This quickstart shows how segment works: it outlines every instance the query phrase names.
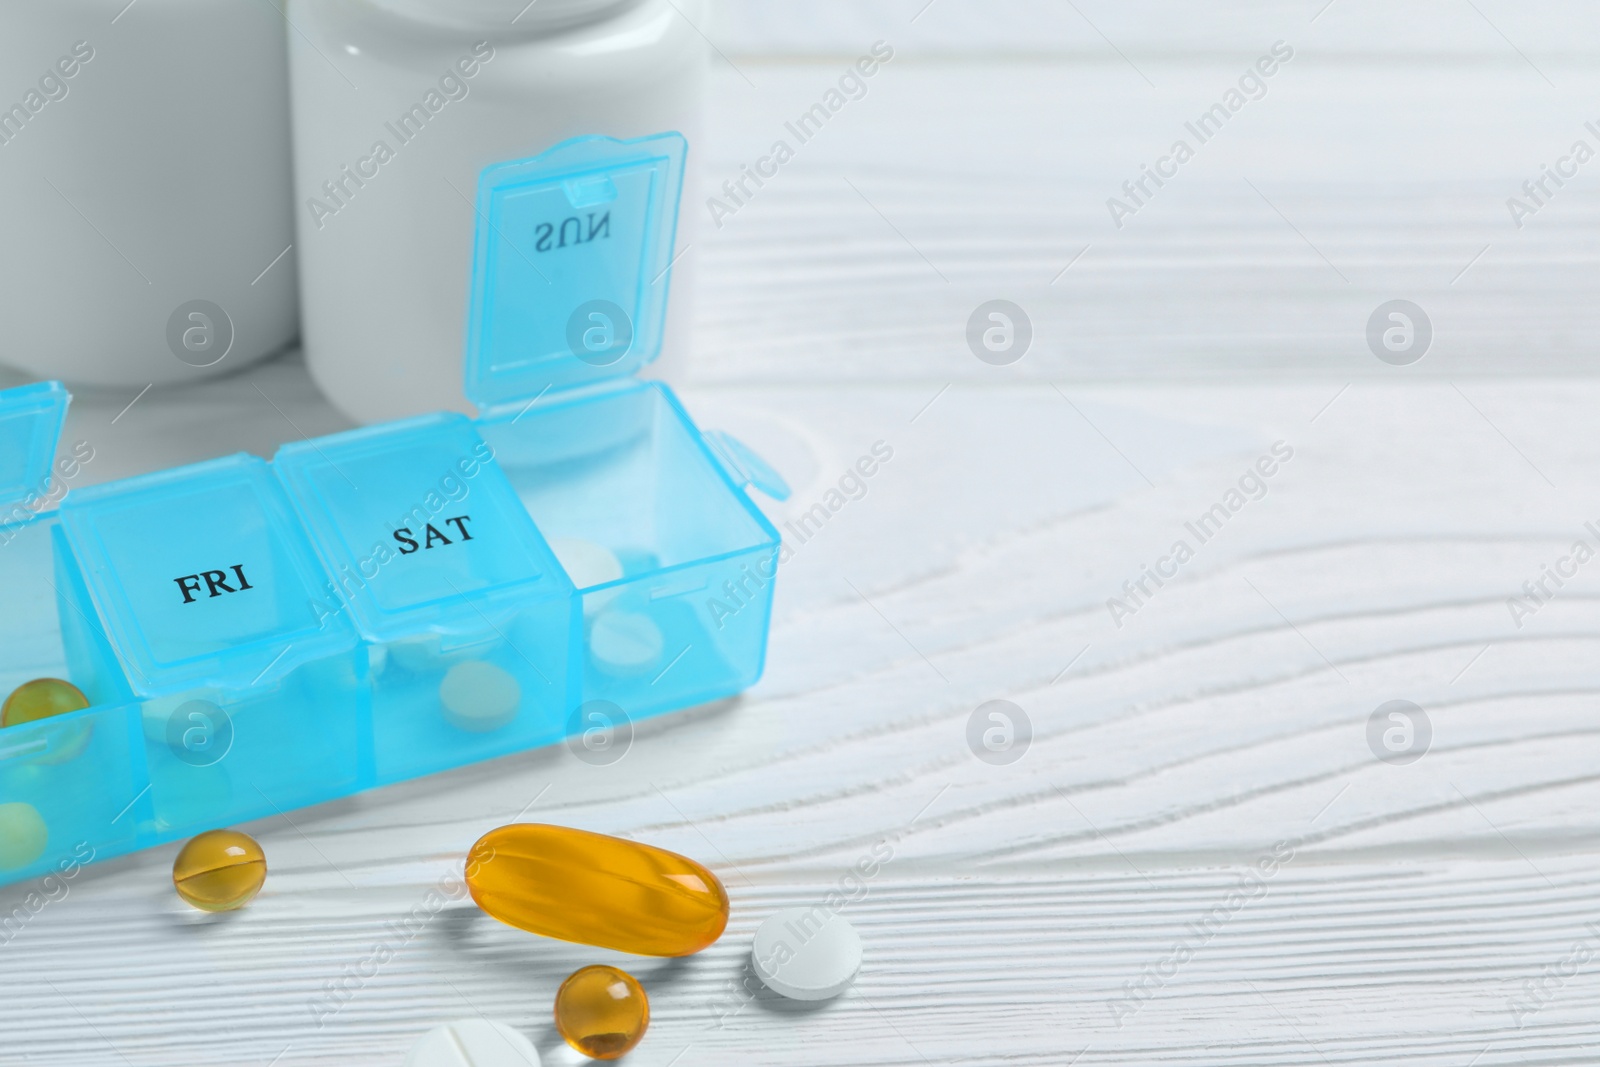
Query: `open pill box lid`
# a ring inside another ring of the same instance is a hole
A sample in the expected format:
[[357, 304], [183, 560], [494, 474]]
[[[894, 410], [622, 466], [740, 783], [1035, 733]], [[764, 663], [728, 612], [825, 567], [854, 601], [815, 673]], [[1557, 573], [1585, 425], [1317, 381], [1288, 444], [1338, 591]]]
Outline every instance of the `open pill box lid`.
[[675, 131], [627, 141], [587, 136], [561, 143], [533, 159], [489, 166], [478, 183], [475, 250], [465, 367], [465, 393], [483, 413], [517, 403], [530, 404], [547, 393], [628, 377], [658, 356], [662, 342], [687, 144]]
[[200, 686], [240, 687], [272, 684], [305, 663], [355, 648], [357, 636], [269, 464], [257, 457], [242, 454], [77, 491], [61, 506], [61, 525], [90, 596], [137, 695], [162, 695]]
[[70, 398], [60, 382], [43, 382], [0, 392], [0, 505], [8, 510], [0, 515], [0, 526], [25, 516], [10, 511], [14, 506], [23, 504], [32, 495], [44, 496], [50, 488], [52, 464]]

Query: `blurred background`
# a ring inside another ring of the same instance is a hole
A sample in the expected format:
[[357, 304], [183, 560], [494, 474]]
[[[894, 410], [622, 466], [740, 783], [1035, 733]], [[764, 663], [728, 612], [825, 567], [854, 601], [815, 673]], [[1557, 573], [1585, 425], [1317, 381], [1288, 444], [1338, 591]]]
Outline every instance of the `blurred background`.
[[[1074, 378], [1388, 372], [1364, 343], [1368, 314], [1387, 299], [1411, 299], [1432, 318], [1433, 350], [1406, 373], [1561, 371], [1587, 366], [1594, 347], [1598, 162], [1582, 166], [1539, 205], [1524, 190], [1582, 141], [1600, 150], [1594, 89], [1600, 8], [1576, 2], [1523, 5], [1496, 0], [1179, 2], [888, 0], [840, 3], [723, 3], [716, 34], [727, 59], [713, 67], [711, 177], [729, 174], [826, 84], [829, 62], [884, 38], [897, 49], [891, 73], [837, 121], [708, 246], [701, 373], [723, 375], [815, 368], [868, 378], [916, 360], [933, 374], [982, 375], [959, 342], [966, 311], [984, 298], [1011, 298], [1033, 317], [1035, 346], [1014, 374]], [[1295, 55], [1204, 145], [1186, 129], [1279, 40]], [[1183, 138], [1196, 156], [1118, 227], [1106, 204]], [[745, 343], [759, 309], [769, 327], [757, 352]], [[1515, 195], [1536, 211], [1517, 221], [1506, 202]], [[775, 292], [758, 283], [768, 270], [784, 277]]]
[[[537, 150], [577, 130], [632, 135], [675, 124], [692, 140], [664, 375], [679, 384], [993, 380], [966, 340], [974, 307], [998, 299], [1020, 308], [1031, 340], [1006, 379], [1102, 380], [1397, 373], [1373, 355], [1368, 325], [1390, 301], [1410, 302], [1427, 342], [1399, 373], [1424, 376], [1585, 370], [1599, 317], [1594, 300], [1600, 109], [1593, 106], [1600, 9], [1572, 0], [1529, 6], [1497, 0], [1219, 0], [1206, 4], [1096, 0], [815, 0], [548, 0], [540, 5], [484, 0], [456, 9], [419, 0], [195, 6], [194, 0], [81, 0], [56, 6], [10, 5], [0, 51], [17, 102], [77, 37], [93, 55], [31, 119], [13, 109], [0, 152], [0, 189], [13, 205], [0, 224], [0, 362], [18, 371], [6, 381], [64, 377], [86, 404], [177, 403], [213, 431], [158, 444], [148, 463], [196, 459], [239, 448], [270, 453], [291, 414], [301, 436], [465, 400], [456, 394], [472, 216], [463, 190], [484, 161]], [[335, 220], [304, 211], [360, 149], [467, 41], [503, 24], [499, 59], [423, 140]], [[541, 41], [621, 40], [619, 26], [653, 12], [655, 38], [619, 76], [583, 59], [539, 82]], [[224, 356], [169, 352], [196, 298], [226, 310]], [[192, 395], [170, 391], [235, 371], [270, 352], [284, 368], [274, 413], [241, 381]], [[290, 191], [291, 94], [298, 185]], [[888, 57], [866, 78], [854, 66], [873, 55]], [[393, 30], [435, 17], [445, 29]]]

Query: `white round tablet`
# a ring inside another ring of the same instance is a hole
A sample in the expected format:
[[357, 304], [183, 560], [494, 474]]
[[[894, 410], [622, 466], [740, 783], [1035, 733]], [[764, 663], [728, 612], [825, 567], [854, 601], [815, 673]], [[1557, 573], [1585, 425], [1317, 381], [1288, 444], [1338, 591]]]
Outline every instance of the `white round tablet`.
[[446, 720], [459, 729], [475, 732], [488, 732], [506, 725], [516, 717], [521, 701], [520, 686], [515, 677], [501, 667], [479, 660], [470, 660], [451, 667], [442, 680], [439, 692]]
[[412, 673], [425, 674], [441, 669], [446, 665], [441, 649], [441, 641], [437, 634], [422, 637], [399, 639], [388, 644], [385, 662], [391, 662]]
[[[549, 541], [550, 547], [573, 584], [580, 590], [619, 580], [624, 576], [624, 568], [616, 555], [604, 546], [587, 540], [574, 538], [554, 538]], [[584, 600], [585, 615], [592, 615], [611, 602], [621, 591], [620, 587], [585, 595]]]
[[162, 744], [166, 743], [170, 719], [181, 706], [197, 699], [211, 702], [220, 706], [224, 699], [221, 689], [202, 688], [188, 691], [180, 695], [144, 699], [141, 705], [141, 718], [143, 731], [147, 739]]
[[598, 666], [614, 673], [639, 673], [649, 670], [661, 660], [665, 639], [659, 627], [650, 617], [639, 613], [607, 609], [596, 616], [590, 628], [589, 639], [590, 654]]
[[540, 1057], [535, 1047], [526, 1036], [506, 1024], [479, 1018], [453, 1021], [429, 1031], [418, 1040], [406, 1057], [403, 1067], [540, 1067]]
[[811, 1001], [824, 1000], [838, 995], [851, 983], [862, 962], [863, 950], [860, 937], [846, 918], [818, 907], [784, 909], [767, 918], [757, 930], [752, 949], [752, 965], [764, 983], [775, 992], [792, 999]]
[[454, 664], [486, 655], [501, 643], [499, 632], [491, 627], [503, 626], [507, 620], [502, 619], [489, 624], [491, 628], [476, 634], [469, 633], [451, 635], [447, 646], [444, 635], [432, 633], [417, 637], [395, 640], [387, 645], [387, 659], [405, 670], [417, 674], [428, 674], [444, 670]]

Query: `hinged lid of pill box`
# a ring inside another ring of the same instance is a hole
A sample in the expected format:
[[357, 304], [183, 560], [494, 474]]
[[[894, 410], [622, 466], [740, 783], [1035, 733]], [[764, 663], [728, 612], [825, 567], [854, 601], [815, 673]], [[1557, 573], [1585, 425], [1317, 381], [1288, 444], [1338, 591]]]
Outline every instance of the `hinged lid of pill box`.
[[574, 592], [571, 583], [472, 423], [458, 413], [432, 415], [285, 445], [273, 462], [364, 637], [378, 641], [397, 640], [426, 629], [456, 634], [495, 628], [494, 608], [539, 600], [568, 600]]
[[273, 684], [304, 663], [354, 649], [358, 635], [267, 462], [242, 454], [82, 490], [63, 503], [60, 521], [91, 598], [136, 692], [144, 696], [178, 692], [197, 686], [247, 687]]
[[665, 133], [627, 141], [588, 136], [564, 142], [531, 159], [494, 165], [483, 171], [478, 184], [475, 251], [465, 366], [465, 394], [484, 412], [518, 402], [529, 403], [547, 393], [629, 376], [660, 354], [687, 144], [679, 133]]
[[42, 497], [48, 494], [52, 477], [52, 463], [71, 396], [60, 383], [51, 381], [0, 391], [0, 503], [6, 510], [0, 513], [0, 525], [26, 516], [12, 513], [14, 505], [23, 505], [31, 495]]

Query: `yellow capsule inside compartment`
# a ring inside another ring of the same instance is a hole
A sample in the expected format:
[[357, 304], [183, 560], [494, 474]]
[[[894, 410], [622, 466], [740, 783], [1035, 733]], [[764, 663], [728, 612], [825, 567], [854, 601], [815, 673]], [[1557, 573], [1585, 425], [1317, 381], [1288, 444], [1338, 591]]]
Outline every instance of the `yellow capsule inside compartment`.
[[648, 998], [639, 982], [625, 971], [610, 966], [594, 965], [577, 970], [562, 983], [555, 1000], [554, 1015], [558, 1031], [568, 1044], [583, 1055], [600, 1060], [618, 1059], [635, 1047], [643, 1037], [649, 1022]]
[[[47, 677], [31, 680], [18, 687], [0, 706], [0, 728], [39, 722], [90, 707], [89, 699], [71, 682]], [[88, 747], [93, 728], [90, 722], [81, 720], [58, 727], [48, 727], [35, 737], [43, 737], [49, 752], [33, 756], [34, 762], [41, 764], [61, 764], [76, 758]]]
[[25, 801], [0, 802], [0, 871], [16, 870], [34, 863], [45, 853], [49, 837], [48, 827], [37, 808]]
[[725, 930], [729, 913], [729, 899], [721, 882], [704, 866], [678, 854], [644, 844], [580, 830], [541, 824], [513, 824], [488, 832], [472, 847], [466, 863], [466, 880], [473, 899], [484, 912], [509, 925], [544, 936], [641, 955], [675, 957], [695, 953], [715, 942]]
[[0, 707], [0, 727], [19, 725], [87, 708], [91, 703], [78, 688], [69, 682], [53, 678], [40, 678], [25, 683], [12, 692]]
[[172, 875], [175, 888], [185, 902], [198, 909], [213, 912], [236, 910], [250, 902], [262, 888], [267, 872], [264, 853], [259, 844], [247, 834], [233, 830], [212, 830], [201, 834], [187, 842], [175, 860]]

